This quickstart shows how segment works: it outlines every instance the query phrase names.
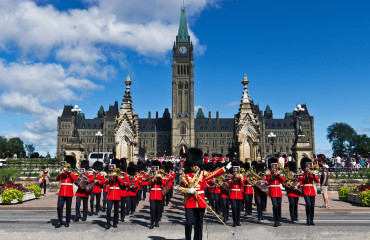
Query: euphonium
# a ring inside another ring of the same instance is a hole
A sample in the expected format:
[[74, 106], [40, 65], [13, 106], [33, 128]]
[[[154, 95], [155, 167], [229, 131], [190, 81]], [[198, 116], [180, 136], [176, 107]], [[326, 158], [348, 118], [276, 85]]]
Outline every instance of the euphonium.
[[225, 176], [224, 175], [224, 174], [221, 175], [215, 178], [214, 182], [215, 186], [220, 187], [221, 187], [226, 180], [227, 180]]
[[165, 174], [165, 171], [163, 169], [159, 169], [161, 170], [158, 170], [158, 175], [162, 176], [161, 177], [162, 179]]
[[279, 163], [276, 169], [277, 172], [280, 173], [283, 171], [283, 166], [280, 164]]
[[247, 178], [248, 178], [248, 182], [253, 186], [255, 186], [258, 180], [262, 179], [261, 178], [257, 173], [252, 170], [248, 173]]
[[286, 180], [285, 184], [282, 184], [286, 186], [284, 187], [291, 188], [293, 187], [294, 180], [295, 182], [295, 177], [290, 173], [288, 168], [287, 167], [284, 171], [285, 178]]
[[243, 176], [245, 174], [246, 170], [244, 168], [240, 168], [239, 170], [239, 174]]
[[320, 168], [318, 164], [316, 164], [312, 166], [312, 171], [315, 172], [313, 173], [317, 175]]
[[116, 176], [120, 176], [120, 174], [121, 170], [119, 168], [115, 168], [113, 171], [113, 176], [115, 177]]

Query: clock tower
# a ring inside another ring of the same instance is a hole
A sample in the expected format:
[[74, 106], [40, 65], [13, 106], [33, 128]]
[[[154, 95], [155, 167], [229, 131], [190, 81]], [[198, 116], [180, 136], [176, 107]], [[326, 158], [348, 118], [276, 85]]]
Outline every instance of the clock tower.
[[194, 131], [194, 92], [193, 47], [188, 31], [185, 12], [185, 8], [181, 7], [181, 15], [179, 28], [177, 37], [173, 47], [172, 81], [172, 143], [171, 156], [178, 156], [185, 150], [194, 146], [195, 141], [194, 140], [195, 136]]

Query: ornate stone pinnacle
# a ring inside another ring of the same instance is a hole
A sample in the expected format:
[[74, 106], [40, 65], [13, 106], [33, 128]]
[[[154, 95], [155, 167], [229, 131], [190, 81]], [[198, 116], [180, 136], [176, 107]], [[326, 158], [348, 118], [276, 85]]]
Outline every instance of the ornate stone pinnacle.
[[124, 97], [123, 102], [131, 102], [130, 87], [130, 86], [132, 83], [130, 79], [130, 77], [131, 76], [127, 75], [125, 83], [126, 85], [126, 89]]
[[248, 78], [247, 80], [247, 76], [245, 73], [243, 79], [241, 83], [245, 86], [243, 86], [244, 91], [243, 92], [242, 103], [246, 103], [249, 102], [249, 96], [250, 98], [249, 93], [247, 87], [247, 86], [249, 82]]

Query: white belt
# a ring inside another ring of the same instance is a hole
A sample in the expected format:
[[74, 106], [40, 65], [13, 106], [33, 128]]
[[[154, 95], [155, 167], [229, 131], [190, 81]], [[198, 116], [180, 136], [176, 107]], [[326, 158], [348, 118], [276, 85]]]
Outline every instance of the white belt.
[[161, 188], [151, 188], [151, 190], [161, 190]]
[[280, 187], [280, 185], [269, 185], [269, 187]]
[[301, 186], [313, 186], [313, 184], [304, 184]]
[[74, 185], [71, 183], [63, 183], [60, 185]]
[[109, 189], [116, 189], [116, 190], [121, 188], [117, 187], [109, 187]]
[[241, 189], [231, 189], [231, 191], [241, 191]]
[[244, 185], [247, 187], [252, 187], [252, 185]]
[[198, 194], [203, 194], [205, 192], [203, 191], [197, 191]]

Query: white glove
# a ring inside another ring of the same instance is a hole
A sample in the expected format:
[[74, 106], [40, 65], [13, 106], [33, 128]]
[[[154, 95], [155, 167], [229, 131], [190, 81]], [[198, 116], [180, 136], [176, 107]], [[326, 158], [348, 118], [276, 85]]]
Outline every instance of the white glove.
[[232, 163], [230, 162], [229, 162], [226, 167], [227, 171], [228, 170], [232, 167]]
[[188, 191], [189, 194], [195, 194], [196, 191], [195, 188], [190, 188]]

